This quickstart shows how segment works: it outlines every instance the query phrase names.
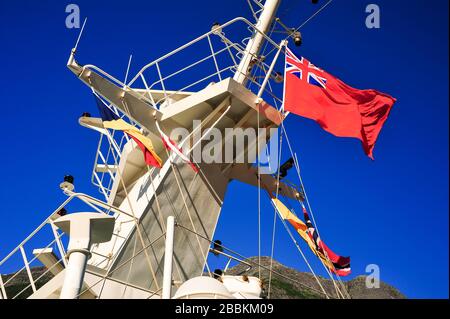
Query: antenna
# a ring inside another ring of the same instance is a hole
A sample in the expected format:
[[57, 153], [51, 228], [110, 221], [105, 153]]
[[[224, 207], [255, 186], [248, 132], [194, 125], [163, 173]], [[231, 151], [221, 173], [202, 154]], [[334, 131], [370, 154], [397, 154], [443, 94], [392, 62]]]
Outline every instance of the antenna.
[[129, 72], [129, 71], [131, 64], [132, 58], [132, 54], [130, 54], [130, 55], [127, 68], [124, 81], [123, 84], [124, 82], [124, 89], [127, 85], [127, 80]]
[[80, 40], [86, 23], [87, 21], [87, 16], [84, 21], [81, 29], [76, 42], [75, 46], [72, 51], [73, 51], [74, 54], [76, 51]]

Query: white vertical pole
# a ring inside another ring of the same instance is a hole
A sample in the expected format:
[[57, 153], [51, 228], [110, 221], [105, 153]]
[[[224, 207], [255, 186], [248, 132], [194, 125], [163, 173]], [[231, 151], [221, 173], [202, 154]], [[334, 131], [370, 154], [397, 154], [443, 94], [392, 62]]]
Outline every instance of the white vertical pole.
[[36, 288], [33, 277], [32, 276], [31, 270], [29, 266], [29, 263], [27, 259], [26, 254], [24, 250], [23, 246], [19, 246], [19, 248], [21, 252], [25, 266], [27, 273], [28, 276], [30, 281], [30, 284], [32, 288], [33, 292], [36, 292]]
[[170, 216], [167, 218], [166, 233], [165, 249], [164, 264], [163, 282], [162, 291], [162, 299], [170, 299], [171, 297], [172, 276], [173, 260], [174, 231], [175, 221], [174, 216]]
[[0, 299], [7, 299], [6, 291], [4, 285], [1, 273], [0, 276]]
[[84, 280], [85, 270], [89, 254], [91, 253], [87, 250], [78, 249], [80, 250], [74, 250], [71, 252], [69, 252], [69, 258], [66, 269], [64, 281], [60, 295], [60, 299], [77, 299], [82, 287]]
[[53, 223], [53, 221], [51, 221], [50, 224], [58, 249], [59, 253], [60, 253], [62, 262], [65, 267], [67, 266], [67, 262], [65, 257], [66, 253], [63, 247], [60, 236], [58, 235], [57, 228]]
[[[249, 67], [253, 57], [258, 55], [264, 41], [264, 36], [262, 35], [267, 33], [274, 18], [279, 5], [281, 2], [281, 0], [266, 0], [263, 10], [255, 27], [261, 32], [256, 31], [252, 38], [248, 42], [241, 60], [237, 70], [234, 76], [234, 80], [244, 85], [247, 81], [247, 77], [250, 71]], [[262, 32], [263, 34], [259, 33]]]
[[79, 212], [81, 213], [74, 213], [63, 216], [54, 221], [54, 224], [69, 236], [68, 253], [67, 251], [68, 260], [63, 284], [60, 295], [60, 299], [78, 299], [83, 285], [87, 262], [91, 255], [90, 248], [92, 244], [107, 242], [111, 240], [115, 222], [114, 217], [101, 213]]
[[261, 98], [261, 97], [264, 92], [266, 86], [270, 78], [273, 71], [274, 67], [283, 48], [284, 47], [287, 45], [287, 41], [286, 40], [282, 40], [284, 41], [281, 41], [279, 50], [277, 51], [275, 56], [272, 62], [261, 86], [257, 96], [258, 99]]

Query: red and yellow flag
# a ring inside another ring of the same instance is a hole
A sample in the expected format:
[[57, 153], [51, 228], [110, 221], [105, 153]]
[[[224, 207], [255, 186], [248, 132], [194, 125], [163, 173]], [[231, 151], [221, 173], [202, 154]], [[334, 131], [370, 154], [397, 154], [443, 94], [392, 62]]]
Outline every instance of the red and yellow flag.
[[138, 130], [137, 128], [126, 122], [108, 108], [98, 96], [94, 94], [96, 99], [97, 105], [98, 106], [103, 123], [103, 126], [110, 129], [122, 131], [133, 139], [142, 151], [144, 155], [145, 162], [149, 165], [154, 167], [161, 168], [162, 161], [155, 151], [151, 140]]

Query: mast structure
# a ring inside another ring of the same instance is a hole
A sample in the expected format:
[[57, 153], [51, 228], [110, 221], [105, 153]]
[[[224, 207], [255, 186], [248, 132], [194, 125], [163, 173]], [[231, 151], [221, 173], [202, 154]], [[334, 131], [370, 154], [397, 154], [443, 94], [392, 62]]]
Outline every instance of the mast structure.
[[271, 25], [275, 17], [278, 8], [282, 0], [266, 0], [264, 7], [261, 13], [257, 23], [254, 27], [261, 32], [255, 32], [252, 38], [248, 42], [245, 49], [244, 55], [243, 55], [233, 79], [245, 86], [248, 79], [248, 76], [251, 72], [252, 67], [251, 66], [252, 60], [257, 57], [260, 51], [265, 40], [263, 35], [268, 32]]
[[[270, 141], [270, 128], [278, 128], [283, 118], [277, 109], [261, 99], [263, 89], [269, 80], [275, 61], [267, 69], [255, 62], [265, 41], [281, 49], [266, 36], [282, 0], [266, 0], [256, 25], [243, 18], [236, 18], [226, 23], [221, 28], [240, 23], [253, 33], [244, 48], [240, 43], [223, 41], [224, 34], [220, 33], [218, 40], [224, 48], [214, 50], [210, 38], [219, 35], [211, 31], [178, 48], [145, 66], [127, 83], [123, 83], [99, 68], [92, 64], [80, 65], [75, 59], [75, 48], [71, 53], [67, 67], [107, 106], [120, 112], [122, 116], [146, 134], [163, 161], [161, 169], [150, 169], [144, 161], [141, 149], [130, 139], [124, 139], [118, 145], [103, 124], [101, 118], [80, 117], [79, 124], [101, 134], [93, 175], [107, 202], [103, 208], [108, 207], [106, 212], [115, 215], [115, 225], [112, 240], [94, 245], [91, 250], [92, 256], [87, 262], [84, 284], [91, 288], [79, 295], [101, 298], [157, 298], [161, 295], [165, 298], [172, 298], [172, 287], [204, 274], [205, 268], [210, 272], [207, 261], [229, 182], [236, 180], [255, 186], [262, 184], [271, 192], [277, 191], [284, 196], [295, 199], [303, 196], [296, 187], [276, 180], [271, 173], [260, 174], [247, 153], [249, 148], [262, 141]], [[190, 166], [177, 160], [177, 154], [167, 152], [161, 139], [160, 128], [169, 136], [172, 129], [181, 128], [186, 129], [192, 138], [197, 132], [192, 120], [200, 121], [200, 139], [188, 151], [192, 155], [205, 144], [205, 138], [212, 128], [218, 128], [223, 134], [227, 128], [237, 129], [250, 128], [258, 132], [257, 143], [246, 145], [244, 150], [233, 149], [233, 162], [208, 163], [204, 162], [196, 163], [200, 171], [196, 172]], [[211, 50], [210, 61], [214, 61], [214, 75], [220, 79], [216, 83], [209, 77], [206, 85], [193, 92], [183, 88], [179, 90], [170, 87], [167, 80], [207, 60], [202, 56], [199, 60], [168, 75], [162, 71], [161, 64], [188, 47], [192, 46], [201, 41], [208, 43]], [[67, 269], [63, 269], [41, 289], [35, 292], [33, 299], [58, 295]], [[252, 70], [260, 67], [265, 75], [263, 86], [256, 93], [246, 86]], [[101, 140], [109, 142], [108, 154], [113, 153], [114, 163], [108, 163], [101, 151]], [[111, 184], [104, 187], [97, 175], [98, 171], [111, 176]], [[230, 63], [227, 68], [219, 70], [217, 60], [219, 54], [228, 55], [222, 60]], [[243, 152], [247, 158], [243, 163], [235, 161]], [[156, 76], [143, 75], [146, 70], [153, 71]], [[234, 58], [238, 53], [242, 57], [238, 65]], [[143, 87], [137, 87], [136, 79], [142, 79]], [[267, 128], [266, 132], [259, 137], [259, 128]], [[80, 195], [66, 191], [72, 198]], [[259, 283], [254, 294], [259, 296]], [[254, 277], [253, 284], [260, 279]], [[67, 258], [61, 252], [61, 259]]]

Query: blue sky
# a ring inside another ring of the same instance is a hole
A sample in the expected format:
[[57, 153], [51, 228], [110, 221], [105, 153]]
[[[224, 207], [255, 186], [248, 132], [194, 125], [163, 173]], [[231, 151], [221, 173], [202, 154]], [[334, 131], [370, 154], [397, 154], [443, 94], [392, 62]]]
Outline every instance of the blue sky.
[[[358, 140], [337, 138], [325, 132], [315, 122], [294, 116], [288, 117], [286, 125], [291, 141], [298, 154], [304, 180], [323, 239], [337, 252], [352, 257], [353, 276], [364, 275], [367, 264], [379, 264], [382, 279], [398, 288], [410, 298], [448, 298], [448, 127], [448, 1], [335, 1], [302, 29], [305, 44], [295, 52], [309, 58], [312, 62], [357, 88], [374, 88], [390, 94], [398, 99], [375, 147], [375, 162], [366, 157]], [[96, 135], [78, 125], [77, 120], [82, 111], [96, 112], [90, 91], [64, 66], [79, 31], [65, 28], [65, 7], [70, 2], [58, 1], [0, 2], [0, 58], [2, 65], [0, 84], [3, 119], [0, 131], [3, 139], [0, 158], [2, 162], [0, 245], [1, 257], [10, 251], [65, 199], [58, 187], [63, 175], [69, 173], [75, 175], [77, 190], [101, 197], [90, 183], [90, 173], [98, 140]], [[82, 17], [89, 16], [89, 22], [79, 48], [78, 59], [81, 64], [92, 63], [123, 79], [129, 54], [133, 54], [132, 74], [145, 64], [207, 31], [215, 21], [224, 22], [239, 15], [251, 18], [245, 0], [219, 1], [142, 1], [128, 0], [125, 7], [122, 1], [77, 1]], [[234, 182], [229, 187], [216, 238], [247, 256], [257, 255], [257, 192], [254, 188]], [[275, 256], [282, 263], [301, 270], [307, 269], [285, 231], [278, 222]], [[280, 10], [281, 17], [288, 25], [297, 26], [318, 8], [307, 1], [285, 0]], [[273, 211], [266, 200], [262, 207], [263, 255], [269, 255]], [[365, 6], [370, 3], [379, 4], [381, 11], [381, 29], [370, 30], [365, 27]], [[325, 275], [316, 262], [309, 256], [319, 274]], [[218, 265], [225, 261], [215, 260]]]

